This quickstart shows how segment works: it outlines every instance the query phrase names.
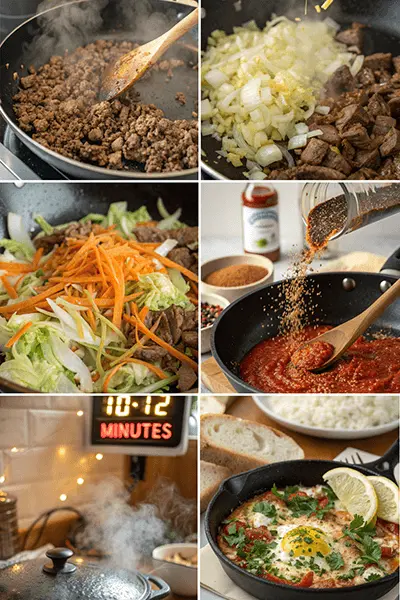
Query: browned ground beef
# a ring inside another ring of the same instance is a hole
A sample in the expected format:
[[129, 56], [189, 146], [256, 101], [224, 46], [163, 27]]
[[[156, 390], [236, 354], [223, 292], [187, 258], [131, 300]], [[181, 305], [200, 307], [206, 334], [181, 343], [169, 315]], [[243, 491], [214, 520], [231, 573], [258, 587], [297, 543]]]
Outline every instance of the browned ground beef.
[[29, 75], [20, 79], [20, 90], [14, 97], [14, 108], [20, 127], [39, 143], [69, 158], [111, 169], [129, 169], [135, 163], [142, 163], [146, 172], [169, 172], [196, 167], [198, 163], [198, 125], [196, 120], [170, 120], [165, 117], [163, 111], [155, 106], [140, 103], [137, 93], [132, 90], [119, 100], [101, 102], [97, 100], [103, 71], [109, 62], [130, 51], [135, 46], [130, 42], [115, 43], [107, 40], [99, 40], [64, 56], [53, 56], [48, 63], [36, 70], [31, 67]]

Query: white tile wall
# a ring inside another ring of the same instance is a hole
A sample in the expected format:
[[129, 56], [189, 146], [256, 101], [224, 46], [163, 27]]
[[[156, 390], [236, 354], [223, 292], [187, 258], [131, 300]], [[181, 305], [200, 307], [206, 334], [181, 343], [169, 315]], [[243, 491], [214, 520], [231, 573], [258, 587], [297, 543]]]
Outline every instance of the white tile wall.
[[[25, 528], [38, 516], [50, 508], [68, 505], [79, 508], [87, 502], [90, 496], [90, 485], [99, 481], [107, 474], [123, 477], [123, 459], [121, 455], [105, 454], [103, 460], [98, 461], [93, 453], [86, 452], [84, 445], [84, 417], [76, 415], [79, 410], [87, 411], [89, 399], [84, 397], [30, 396], [21, 397], [0, 395], [0, 477], [5, 476], [5, 482], [0, 487], [18, 497], [18, 512], [20, 528]], [[60, 499], [61, 494], [67, 494], [67, 499], [64, 504]], [[84, 484], [78, 485], [77, 478], [84, 478]]]

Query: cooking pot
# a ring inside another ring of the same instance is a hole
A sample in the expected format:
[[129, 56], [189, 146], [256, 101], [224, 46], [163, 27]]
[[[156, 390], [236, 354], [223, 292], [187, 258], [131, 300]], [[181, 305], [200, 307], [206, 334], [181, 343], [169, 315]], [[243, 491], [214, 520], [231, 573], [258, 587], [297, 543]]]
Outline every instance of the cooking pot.
[[[0, 597], [4, 600], [83, 600], [150, 600], [161, 600], [170, 594], [170, 587], [161, 579], [152, 575], [145, 575], [136, 571], [116, 568], [112, 568], [106, 563], [78, 557], [69, 562], [73, 555], [72, 551], [66, 548], [55, 548], [48, 551], [46, 555], [50, 560], [37, 559], [32, 561], [18, 563], [0, 572]], [[151, 583], [157, 586], [156, 590], [152, 590]]]

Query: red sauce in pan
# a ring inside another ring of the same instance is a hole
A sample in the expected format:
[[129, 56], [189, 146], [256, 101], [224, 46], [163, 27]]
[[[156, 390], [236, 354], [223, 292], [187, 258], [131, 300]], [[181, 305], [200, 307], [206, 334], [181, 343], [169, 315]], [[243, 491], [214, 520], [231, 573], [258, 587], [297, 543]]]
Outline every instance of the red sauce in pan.
[[291, 358], [292, 363], [297, 367], [309, 370], [317, 369], [326, 363], [331, 357], [334, 351], [333, 345], [324, 341], [317, 341], [315, 342], [309, 343], [295, 351]]
[[271, 393], [349, 393], [400, 392], [400, 338], [386, 338], [370, 340], [360, 337], [332, 367], [320, 373], [313, 373], [303, 368], [296, 367], [291, 361], [292, 356], [301, 344], [331, 329], [329, 326], [305, 327], [300, 338], [295, 339], [288, 336], [277, 336], [259, 343], [245, 356], [240, 366], [240, 376], [247, 383], [264, 392]]

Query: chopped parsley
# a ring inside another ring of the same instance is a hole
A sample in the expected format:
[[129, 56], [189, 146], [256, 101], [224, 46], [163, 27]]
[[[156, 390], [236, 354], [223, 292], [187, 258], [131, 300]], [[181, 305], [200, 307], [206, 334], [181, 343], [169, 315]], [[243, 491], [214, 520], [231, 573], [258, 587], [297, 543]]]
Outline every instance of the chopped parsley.
[[244, 543], [246, 539], [245, 531], [243, 527], [240, 527], [238, 531], [237, 531], [235, 522], [228, 526], [228, 535], [224, 535], [223, 537], [227, 543], [231, 546], [237, 546], [241, 547]]
[[374, 581], [378, 580], [382, 578], [382, 575], [381, 575], [377, 573], [371, 573], [366, 579], [366, 581], [371, 582], [369, 581]]
[[261, 501], [263, 502], [257, 502], [253, 507], [253, 512], [258, 513], [260, 513], [269, 518], [275, 519], [273, 518], [275, 518], [277, 514], [277, 510], [275, 505], [265, 501]]
[[331, 570], [338, 570], [342, 567], [344, 566], [344, 561], [341, 554], [338, 552], [333, 552], [328, 555], [325, 558]]
[[376, 532], [373, 524], [365, 524], [363, 517], [356, 514], [349, 526], [343, 529], [343, 535], [349, 537], [362, 546], [362, 553], [360, 558], [361, 564], [367, 564], [371, 563], [379, 565], [379, 561], [381, 558], [381, 548], [379, 544], [372, 539]]

